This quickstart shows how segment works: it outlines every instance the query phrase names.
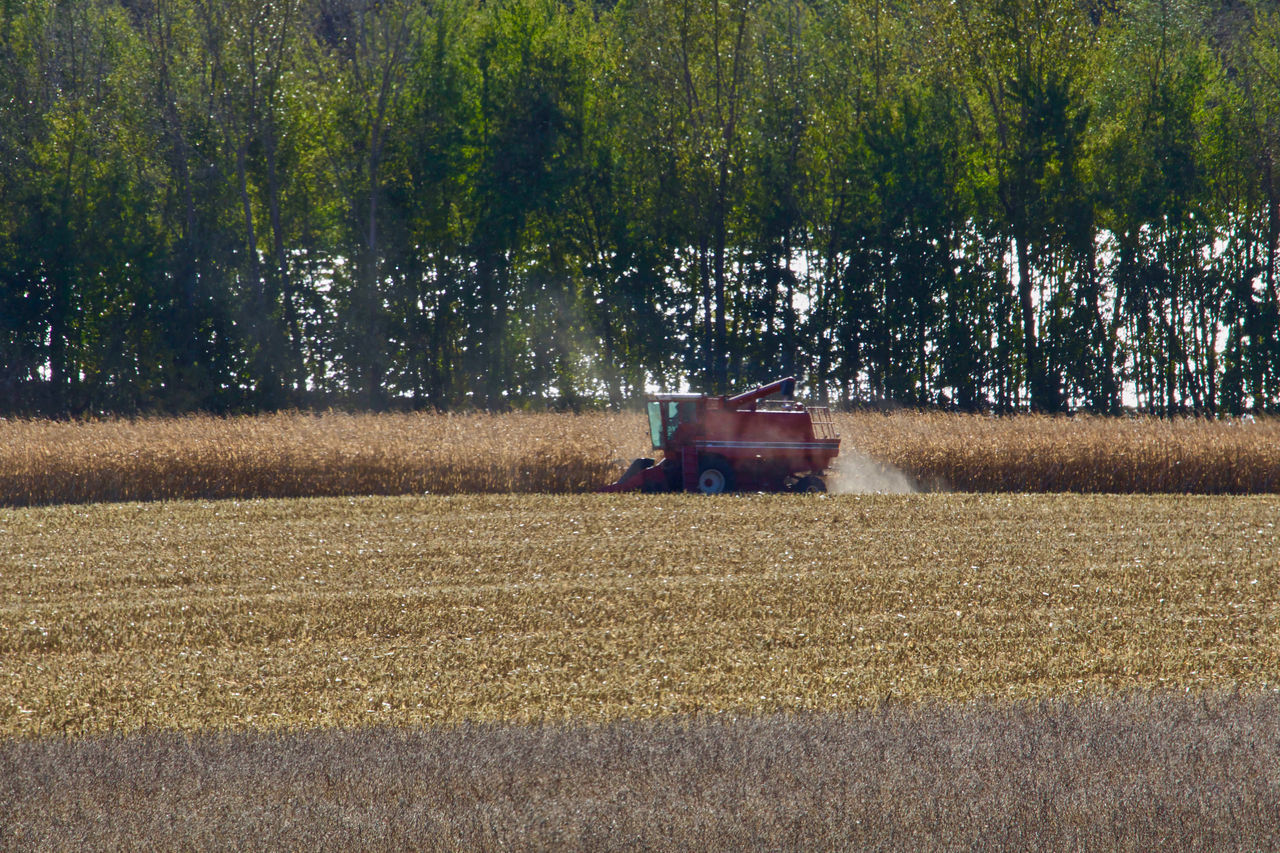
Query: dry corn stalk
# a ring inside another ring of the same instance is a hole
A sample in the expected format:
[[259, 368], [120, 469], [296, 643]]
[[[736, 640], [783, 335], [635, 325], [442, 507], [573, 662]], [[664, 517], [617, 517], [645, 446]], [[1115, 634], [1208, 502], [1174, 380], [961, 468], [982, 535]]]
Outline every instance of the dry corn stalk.
[[[556, 493], [590, 491], [614, 479], [632, 457], [651, 454], [643, 417], [633, 414], [466, 414], [314, 415], [292, 413], [236, 418], [197, 417], [65, 422], [20, 420], [0, 422], [0, 506], [128, 500], [327, 496], [362, 494]], [[847, 459], [859, 452], [904, 472], [924, 488], [964, 491], [1040, 491], [1243, 494], [1280, 492], [1280, 420], [1239, 421], [969, 416], [899, 412], [891, 415], [847, 414], [836, 417]]]

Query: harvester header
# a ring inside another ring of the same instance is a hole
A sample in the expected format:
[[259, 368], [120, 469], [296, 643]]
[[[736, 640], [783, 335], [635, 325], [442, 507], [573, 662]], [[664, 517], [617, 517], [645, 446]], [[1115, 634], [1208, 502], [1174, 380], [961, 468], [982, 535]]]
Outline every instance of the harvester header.
[[[647, 410], [653, 449], [662, 451], [662, 459], [644, 458], [635, 460], [619, 481], [603, 489], [610, 492], [635, 491], [661, 492], [684, 491], [714, 494], [732, 490], [826, 492], [824, 473], [838, 453], [840, 441], [827, 408], [807, 406], [792, 399], [796, 379], [788, 377], [737, 395], [659, 394], [649, 399]], [[762, 405], [763, 400], [776, 394], [787, 398]]]

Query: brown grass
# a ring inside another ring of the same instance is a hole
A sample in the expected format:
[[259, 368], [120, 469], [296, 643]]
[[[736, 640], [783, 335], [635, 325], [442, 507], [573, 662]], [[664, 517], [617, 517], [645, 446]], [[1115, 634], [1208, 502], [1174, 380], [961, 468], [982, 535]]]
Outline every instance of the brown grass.
[[[0, 505], [18, 506], [132, 500], [418, 494], [585, 492], [614, 480], [633, 457], [652, 455], [643, 418], [635, 414], [539, 415], [327, 415], [284, 414], [224, 419], [205, 417], [84, 422], [0, 421]], [[1002, 418], [940, 414], [837, 415], [844, 442], [843, 468], [854, 471], [863, 456], [900, 470], [924, 490], [1239, 494], [1280, 492], [1280, 420], [1238, 421], [1020, 417]], [[878, 490], [896, 478], [874, 477], [853, 483], [860, 490]]]
[[1280, 499], [1272, 497], [980, 496], [623, 496], [586, 495], [384, 498], [92, 505], [0, 511], [0, 736], [79, 735], [153, 727], [188, 729], [438, 724], [471, 721], [606, 720], [715, 712], [840, 711], [889, 700], [1028, 698], [1135, 688], [1274, 687], [1280, 680]]
[[911, 850], [1275, 850], [1280, 842], [1280, 698], [1275, 694], [1161, 693], [1038, 703], [900, 706], [840, 714], [666, 720], [583, 727], [502, 725], [420, 730], [378, 728], [323, 732], [204, 734], [151, 733], [121, 737], [0, 743], [0, 848], [18, 850], [124, 849], [349, 850]]

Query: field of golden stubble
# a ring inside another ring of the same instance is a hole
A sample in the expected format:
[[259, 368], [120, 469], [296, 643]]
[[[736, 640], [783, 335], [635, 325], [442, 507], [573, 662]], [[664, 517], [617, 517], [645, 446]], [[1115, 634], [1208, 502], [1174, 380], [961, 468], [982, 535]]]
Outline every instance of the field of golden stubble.
[[1128, 688], [1274, 687], [1280, 680], [1280, 498], [969, 495], [891, 496], [470, 496], [121, 504], [0, 510], [0, 736], [72, 735], [153, 727], [186, 729], [445, 724], [466, 720], [603, 720], [723, 711], [836, 710], [894, 700], [1035, 697]]

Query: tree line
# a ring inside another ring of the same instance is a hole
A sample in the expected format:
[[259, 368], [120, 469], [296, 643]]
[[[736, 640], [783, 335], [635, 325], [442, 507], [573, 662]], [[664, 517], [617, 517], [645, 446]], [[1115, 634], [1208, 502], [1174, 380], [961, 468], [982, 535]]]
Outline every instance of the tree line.
[[253, 410], [333, 405], [373, 409], [621, 405], [650, 387], [724, 389], [792, 373], [830, 402], [1013, 410], [1237, 414], [1280, 406], [1280, 307], [1276, 280], [1280, 217], [1280, 12], [1262, 0], [94, 0], [91, 0], [0, 0], [0, 414], [71, 414]]

